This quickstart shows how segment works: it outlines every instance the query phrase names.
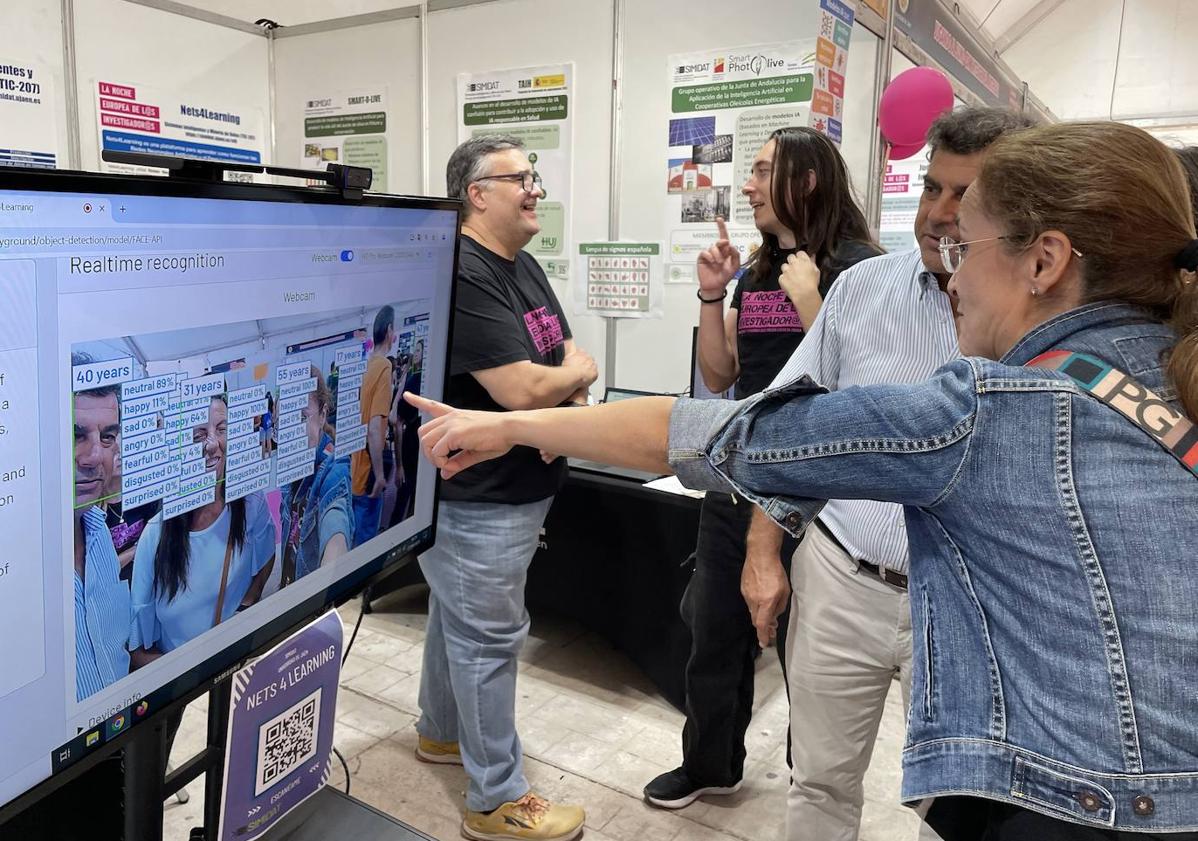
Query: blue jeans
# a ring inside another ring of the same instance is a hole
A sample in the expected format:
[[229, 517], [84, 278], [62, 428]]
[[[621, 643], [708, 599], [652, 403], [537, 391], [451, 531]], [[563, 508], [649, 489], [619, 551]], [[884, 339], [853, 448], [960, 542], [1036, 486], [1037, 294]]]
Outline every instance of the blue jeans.
[[523, 771], [522, 747], [515, 726], [517, 658], [528, 634], [529, 619], [525, 606], [526, 572], [538, 545], [540, 529], [553, 499], [518, 505], [492, 503], [440, 502], [435, 546], [418, 559], [431, 591], [419, 700], [422, 714], [416, 728], [423, 737], [444, 742], [459, 742], [463, 764], [470, 779], [465, 803], [471, 811], [486, 811], [522, 797], [531, 789]]
[[353, 539], [353, 547], [360, 546], [377, 535], [379, 530], [383, 499], [382, 494], [378, 497], [371, 497], [367, 495], [353, 495], [354, 532]]

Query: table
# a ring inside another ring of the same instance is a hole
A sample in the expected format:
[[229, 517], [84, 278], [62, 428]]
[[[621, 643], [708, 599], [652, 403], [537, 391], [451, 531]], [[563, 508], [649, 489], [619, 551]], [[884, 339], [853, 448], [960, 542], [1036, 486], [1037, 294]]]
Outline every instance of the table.
[[566, 615], [609, 641], [642, 669], [665, 698], [681, 710], [685, 702], [684, 671], [691, 647], [690, 634], [679, 615], [680, 600], [692, 574], [701, 500], [648, 488], [642, 484], [655, 476], [587, 462], [572, 462], [569, 478], [547, 517], [539, 548], [529, 572], [527, 600], [530, 610]]

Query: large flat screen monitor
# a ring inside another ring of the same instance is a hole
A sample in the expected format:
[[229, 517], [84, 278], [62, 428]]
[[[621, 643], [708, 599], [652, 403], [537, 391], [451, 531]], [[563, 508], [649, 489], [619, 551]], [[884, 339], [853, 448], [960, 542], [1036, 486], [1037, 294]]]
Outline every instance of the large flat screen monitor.
[[131, 729], [200, 688], [304, 618], [345, 596], [393, 560], [431, 545], [437, 477], [415, 458], [415, 417], [395, 397], [404, 388], [440, 398], [445, 378], [458, 224], [457, 202], [373, 196], [357, 201], [306, 189], [0, 169], [0, 822], [60, 782], [115, 748]]

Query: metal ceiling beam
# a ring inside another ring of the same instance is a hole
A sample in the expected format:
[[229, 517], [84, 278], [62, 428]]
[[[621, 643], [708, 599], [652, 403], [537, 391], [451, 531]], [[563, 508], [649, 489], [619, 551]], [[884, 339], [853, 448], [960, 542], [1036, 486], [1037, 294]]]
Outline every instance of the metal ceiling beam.
[[1041, 22], [1065, 2], [1065, 0], [1041, 0], [1037, 4], [1005, 30], [1001, 33], [996, 34], [994, 38], [996, 52], [1001, 55], [1028, 34]]
[[126, 0], [126, 2], [151, 8], [255, 35], [264, 36], [263, 31], [256, 25], [239, 19], [193, 7], [174, 0]]
[[332, 31], [420, 17], [421, 8], [419, 4], [380, 11], [289, 26], [281, 24], [274, 32], [274, 38], [286, 38]]
[[885, 39], [885, 35], [887, 23], [885, 18], [879, 15], [867, 6], [862, 4], [858, 7], [855, 20], [873, 34], [880, 39]]
[[60, 6], [62, 30], [64, 73], [64, 90], [66, 102], [67, 122], [67, 164], [69, 168], [82, 169], [81, 156], [81, 140], [78, 86], [78, 72], [76, 56], [76, 41], [74, 23], [74, 0], [61, 0]]
[[494, 2], [497, 0], [429, 0], [427, 7], [429, 12], [449, 10], [449, 9], [462, 8], [490, 2]]

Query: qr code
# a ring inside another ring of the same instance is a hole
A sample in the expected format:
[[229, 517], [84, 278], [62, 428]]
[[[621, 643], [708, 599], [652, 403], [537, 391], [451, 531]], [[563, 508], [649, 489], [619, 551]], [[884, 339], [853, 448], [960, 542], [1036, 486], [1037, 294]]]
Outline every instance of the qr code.
[[257, 773], [255, 795], [259, 795], [273, 786], [316, 755], [320, 720], [321, 688], [314, 692], [259, 728]]

